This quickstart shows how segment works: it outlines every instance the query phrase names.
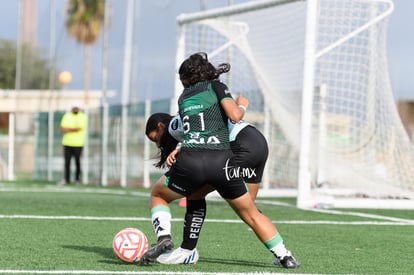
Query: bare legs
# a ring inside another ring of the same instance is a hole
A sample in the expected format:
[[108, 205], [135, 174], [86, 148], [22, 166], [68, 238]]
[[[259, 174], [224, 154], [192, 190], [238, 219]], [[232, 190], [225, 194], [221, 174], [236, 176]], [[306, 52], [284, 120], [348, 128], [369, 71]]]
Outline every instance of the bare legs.
[[237, 198], [227, 201], [233, 209], [244, 222], [251, 227], [259, 239], [263, 242], [267, 241], [274, 237], [278, 232], [276, 228], [268, 218], [264, 215], [258, 211], [248, 193], [247, 193]]

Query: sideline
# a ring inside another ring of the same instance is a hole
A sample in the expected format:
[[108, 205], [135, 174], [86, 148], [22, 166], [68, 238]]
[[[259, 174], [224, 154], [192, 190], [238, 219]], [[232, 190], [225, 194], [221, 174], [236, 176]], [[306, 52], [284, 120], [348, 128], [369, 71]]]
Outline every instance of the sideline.
[[5, 186], [0, 183], [0, 192], [31, 192], [42, 193], [46, 192], [53, 193], [76, 193], [97, 194], [101, 194], [124, 195], [128, 195], [142, 197], [149, 197], [151, 193], [147, 192], [132, 191], [124, 190], [119, 190], [87, 188], [78, 188], [66, 186], [56, 186], [48, 185], [44, 187], [40, 187], [36, 186], [32, 187], [15, 187]]
[[[101, 217], [93, 216], [57, 216], [35, 215], [24, 215], [16, 214], [6, 215], [0, 214], [0, 219], [26, 219], [49, 220], [78, 220], [101, 221], [151, 221], [151, 218], [137, 217], [111, 217], [99, 216]], [[372, 225], [379, 225], [410, 226], [414, 225], [414, 221], [370, 221], [334, 221], [322, 220], [310, 221], [292, 220], [290, 221], [276, 220], [271, 223], [280, 224], [305, 225]], [[238, 219], [206, 219], [205, 222], [210, 223], [245, 223]], [[175, 222], [183, 222], [183, 218], [174, 218], [170, 221]]]
[[[391, 221], [406, 223], [410, 223], [408, 224], [414, 223], [414, 220], [410, 219], [405, 219], [387, 216], [368, 213], [358, 212], [353, 212], [341, 210], [327, 209], [311, 208], [307, 208], [309, 209], [300, 209], [304, 211], [309, 211], [323, 213], [327, 214], [355, 216], [360, 217], [373, 219], [377, 219]], [[275, 202], [273, 201], [263, 200], [257, 199], [256, 202], [259, 203], [270, 205], [276, 205], [281, 206], [292, 207], [296, 208], [296, 206], [291, 204]], [[409, 211], [411, 210], [406, 210]]]

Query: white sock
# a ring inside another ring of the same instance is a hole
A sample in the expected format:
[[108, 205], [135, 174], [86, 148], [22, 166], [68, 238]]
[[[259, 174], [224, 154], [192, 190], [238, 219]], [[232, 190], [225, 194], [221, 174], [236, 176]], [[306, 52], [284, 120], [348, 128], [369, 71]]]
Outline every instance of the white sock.
[[283, 242], [281, 242], [273, 248], [272, 247], [271, 252], [275, 254], [279, 259], [283, 259], [285, 256], [289, 256], [291, 255], [289, 250], [287, 250]]
[[265, 242], [264, 243], [264, 244], [277, 258], [282, 259], [286, 256], [290, 256], [291, 254], [289, 250], [287, 250], [285, 246], [282, 238], [280, 234], [278, 232], [276, 236], [275, 236], [271, 239]]
[[157, 238], [161, 237], [162, 236], [171, 235], [171, 214], [170, 209], [168, 206], [161, 205], [157, 206], [156, 206], [151, 209], [151, 219], [155, 234], [156, 234]]

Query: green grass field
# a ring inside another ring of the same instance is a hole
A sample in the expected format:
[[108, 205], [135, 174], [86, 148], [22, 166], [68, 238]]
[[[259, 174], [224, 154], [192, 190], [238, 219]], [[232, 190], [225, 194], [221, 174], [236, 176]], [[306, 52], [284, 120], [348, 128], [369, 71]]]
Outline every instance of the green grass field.
[[[200, 258], [196, 265], [185, 265], [169, 266], [157, 264], [146, 266], [123, 263], [115, 258], [112, 252], [112, 239], [119, 230], [126, 227], [135, 227], [146, 233], [151, 244], [156, 240], [149, 218], [148, 201], [149, 189], [115, 188], [105, 188], [93, 186], [60, 186], [38, 183], [0, 183], [0, 274], [250, 274], [288, 273], [299, 274], [413, 274], [414, 236], [414, 211], [352, 209], [309, 211], [296, 209], [294, 199], [257, 199], [257, 207], [272, 220], [282, 235], [288, 248], [292, 251], [301, 264], [301, 268], [293, 271], [270, 265], [274, 257], [258, 240], [252, 231], [238, 219], [227, 204], [220, 200], [208, 201], [207, 219], [203, 228], [198, 247]], [[185, 209], [178, 206], [178, 201], [172, 204], [174, 241], [178, 247], [182, 239], [183, 218]]]

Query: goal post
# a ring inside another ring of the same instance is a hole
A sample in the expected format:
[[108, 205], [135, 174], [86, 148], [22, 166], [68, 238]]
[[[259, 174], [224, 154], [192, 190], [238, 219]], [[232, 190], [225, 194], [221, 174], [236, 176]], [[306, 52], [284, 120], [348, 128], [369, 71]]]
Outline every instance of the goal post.
[[[211, 10], [177, 16], [178, 29], [177, 66], [190, 54], [202, 51], [208, 53], [209, 59], [215, 65], [224, 62], [231, 63], [231, 70], [222, 80], [228, 84], [233, 95], [243, 94], [250, 100], [250, 107], [245, 119], [256, 125], [266, 136], [269, 146], [269, 156], [266, 168], [266, 175], [259, 196], [292, 194], [296, 196], [298, 207], [337, 207], [414, 208], [414, 170], [410, 167], [414, 160], [414, 148], [405, 131], [398, 114], [389, 81], [386, 56], [386, 41], [387, 21], [393, 10], [393, 1], [387, 0], [258, 0]], [[182, 89], [177, 79], [175, 96], [172, 102], [172, 111], [176, 111], [177, 99]]]
[[307, 5], [306, 14], [306, 21], [304, 44], [303, 80], [302, 91], [302, 97], [301, 110], [302, 114], [301, 119], [299, 158], [298, 177], [298, 186], [297, 207], [309, 207], [308, 203], [311, 197], [311, 177], [312, 179], [310, 168], [310, 153], [312, 138], [312, 124], [315, 78], [315, 67], [316, 59], [315, 55], [316, 49], [316, 45], [318, 4], [318, 0], [310, 0]]

